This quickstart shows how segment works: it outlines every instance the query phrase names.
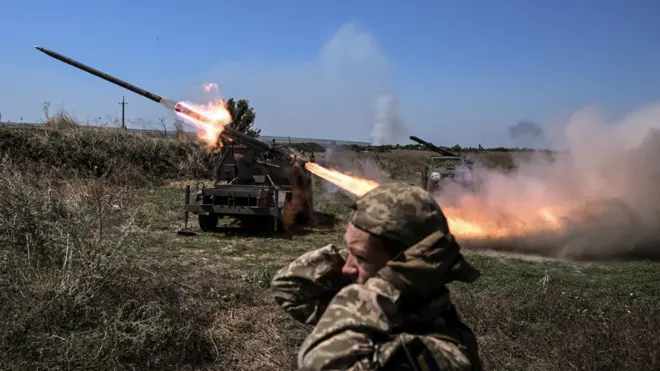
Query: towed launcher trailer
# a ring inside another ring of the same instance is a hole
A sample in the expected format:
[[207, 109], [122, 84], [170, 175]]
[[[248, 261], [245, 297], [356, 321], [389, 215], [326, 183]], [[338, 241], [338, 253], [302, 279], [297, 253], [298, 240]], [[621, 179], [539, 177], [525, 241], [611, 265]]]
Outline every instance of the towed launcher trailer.
[[311, 174], [304, 166], [304, 160], [295, 157], [291, 151], [274, 143], [270, 145], [255, 138], [242, 138], [246, 134], [229, 131], [246, 144], [234, 144], [234, 140], [224, 147], [219, 164], [215, 167], [214, 184], [209, 187], [202, 183], [197, 183], [193, 192], [190, 185], [186, 185], [184, 212], [185, 230], [188, 230], [189, 213], [197, 215], [200, 231], [211, 231], [216, 228], [219, 220], [225, 217], [232, 217], [245, 226], [262, 228], [268, 226], [274, 232], [287, 231], [293, 224], [304, 224], [311, 220], [313, 212], [312, 185]]
[[185, 211], [186, 215], [186, 230], [187, 226], [188, 212], [198, 216], [200, 231], [211, 231], [216, 228], [219, 220], [226, 216], [234, 217], [238, 219], [247, 220], [251, 217], [255, 217], [270, 220], [274, 232], [280, 231], [283, 227], [285, 202], [290, 200], [291, 187], [280, 187], [273, 185], [217, 185], [206, 188], [203, 183], [198, 183], [194, 200], [191, 204], [191, 186], [187, 184], [186, 189]]

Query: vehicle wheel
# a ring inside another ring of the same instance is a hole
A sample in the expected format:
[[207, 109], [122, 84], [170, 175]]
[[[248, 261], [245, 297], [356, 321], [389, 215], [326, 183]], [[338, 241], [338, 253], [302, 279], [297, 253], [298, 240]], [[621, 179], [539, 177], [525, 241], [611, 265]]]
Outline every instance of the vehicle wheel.
[[199, 223], [200, 229], [204, 232], [214, 230], [217, 226], [218, 221], [219, 219], [219, 215], [217, 214], [211, 214], [209, 215], [199, 215]]

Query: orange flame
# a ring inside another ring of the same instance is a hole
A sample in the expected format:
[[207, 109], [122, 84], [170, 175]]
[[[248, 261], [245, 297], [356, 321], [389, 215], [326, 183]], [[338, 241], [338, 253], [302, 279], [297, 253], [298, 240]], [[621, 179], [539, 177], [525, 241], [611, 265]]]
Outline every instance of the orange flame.
[[496, 213], [491, 210], [487, 210], [474, 204], [474, 207], [466, 206], [460, 208], [448, 207], [442, 207], [448, 218], [450, 228], [453, 234], [466, 238], [481, 238], [498, 239], [510, 237], [527, 235], [533, 233], [560, 230], [563, 226], [557, 214], [548, 207], [544, 207], [540, 209], [529, 208], [526, 210], [517, 210], [515, 219], [509, 215], [498, 217]]
[[[201, 105], [182, 101], [177, 103], [175, 107], [176, 114], [187, 122], [193, 125], [198, 129], [197, 134], [198, 138], [214, 149], [219, 149], [222, 144], [219, 140], [219, 137], [223, 131], [225, 126], [230, 124], [233, 120], [231, 114], [226, 107], [226, 102], [222, 99], [218, 97], [213, 101], [205, 105]], [[213, 89], [219, 92], [217, 83], [205, 83], [204, 90], [209, 92]]]
[[[545, 207], [531, 214], [520, 221], [506, 221], [502, 225], [493, 222], [492, 215], [485, 210], [480, 210], [476, 212], [471, 212], [467, 209], [459, 209], [448, 207], [443, 207], [450, 229], [455, 236], [466, 238], [488, 238], [495, 239], [521, 235], [531, 232], [543, 230], [556, 230], [562, 227], [558, 217], [549, 207]], [[333, 169], [328, 169], [314, 163], [306, 163], [305, 167], [311, 172], [329, 181], [347, 191], [359, 197], [379, 186], [378, 182], [356, 176], [352, 176]]]
[[305, 168], [316, 175], [325, 179], [349, 192], [353, 193], [359, 197], [365, 194], [371, 190], [379, 186], [377, 182], [355, 176], [348, 175], [333, 169], [329, 169], [314, 163], [308, 163], [305, 164]]

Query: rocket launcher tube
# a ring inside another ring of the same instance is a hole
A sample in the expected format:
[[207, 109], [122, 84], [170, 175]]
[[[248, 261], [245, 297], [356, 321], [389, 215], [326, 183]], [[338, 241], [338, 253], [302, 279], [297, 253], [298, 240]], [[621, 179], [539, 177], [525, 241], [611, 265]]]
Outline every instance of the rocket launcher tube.
[[137, 94], [159, 103], [164, 99], [159, 96], [120, 79], [103, 72], [70, 58], [51, 50], [37, 46], [35, 46], [36, 49], [54, 58], [105, 80], [120, 86]]
[[439, 147], [421, 139], [416, 136], [410, 136], [409, 138], [414, 141], [428, 148], [433, 151], [441, 154], [447, 156], [454, 156], [458, 157], [458, 155], [444, 148]]

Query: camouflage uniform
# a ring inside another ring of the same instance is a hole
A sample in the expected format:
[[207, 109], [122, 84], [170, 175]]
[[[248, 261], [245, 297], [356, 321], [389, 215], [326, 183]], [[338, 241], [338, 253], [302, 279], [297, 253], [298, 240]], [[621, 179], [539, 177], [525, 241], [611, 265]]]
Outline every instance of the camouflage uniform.
[[306, 253], [278, 272], [272, 282], [276, 302], [296, 320], [316, 326], [301, 346], [298, 355], [299, 370], [482, 370], [476, 339], [470, 329], [462, 323], [451, 302], [446, 284], [453, 281], [473, 282], [480, 273], [466, 262], [459, 250], [459, 246], [449, 232], [447, 221], [440, 208], [428, 193], [421, 188], [399, 183], [393, 183], [376, 188], [357, 200], [350, 220], [356, 227], [385, 239], [392, 258], [385, 267], [363, 284], [352, 283], [341, 271], [348, 251], [329, 245]]

